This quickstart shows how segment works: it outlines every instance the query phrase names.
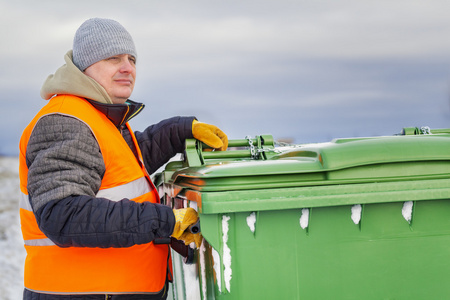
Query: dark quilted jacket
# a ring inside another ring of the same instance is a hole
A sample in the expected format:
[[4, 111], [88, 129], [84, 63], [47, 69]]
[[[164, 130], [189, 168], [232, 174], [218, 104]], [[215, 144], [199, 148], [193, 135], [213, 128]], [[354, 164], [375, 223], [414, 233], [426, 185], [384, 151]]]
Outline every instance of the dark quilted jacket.
[[[126, 247], [136, 244], [148, 243], [156, 237], [166, 237], [171, 234], [174, 224], [174, 218], [171, 209], [162, 205], [147, 203], [136, 203], [127, 199], [116, 202], [96, 197], [105, 169], [103, 160], [98, 144], [87, 125], [74, 118], [60, 115], [49, 115], [39, 120], [32, 133], [27, 148], [26, 159], [29, 171], [28, 189], [31, 201], [40, 229], [56, 244], [62, 247], [74, 246], [83, 247]], [[150, 175], [177, 153], [183, 152], [185, 138], [192, 138], [191, 125], [194, 117], [175, 117], [161, 122], [135, 134], [142, 152], [146, 167]], [[127, 112], [126, 105], [98, 105], [92, 102], [97, 108], [108, 107], [108, 115], [119, 116], [116, 120], [122, 120], [119, 111]], [[129, 145], [132, 145], [131, 136], [123, 124], [115, 123]], [[136, 108], [141, 107], [138, 103], [133, 103]]]
[[[148, 203], [138, 203], [125, 199], [116, 202], [96, 197], [105, 171], [105, 165], [97, 142], [87, 125], [73, 117], [61, 115], [49, 115], [41, 118], [37, 123], [30, 137], [26, 153], [26, 162], [29, 169], [28, 178], [28, 189], [30, 201], [40, 229], [59, 247], [128, 247], [133, 245], [151, 242], [156, 237], [167, 237], [172, 233], [174, 225], [174, 216], [171, 208], [163, 205]], [[69, 94], [96, 101], [89, 101], [114, 123], [134, 153], [131, 135], [122, 124], [132, 118], [142, 109], [143, 105], [129, 100], [127, 104], [114, 104], [101, 86], [78, 69], [72, 62], [72, 51], [68, 51], [64, 57], [66, 63], [47, 78], [41, 90], [41, 97], [47, 100], [58, 94]], [[174, 117], [148, 127], [142, 132], [135, 132], [147, 171], [151, 174], [162, 166], [174, 155], [183, 151], [185, 139], [192, 138], [192, 125], [193, 117]], [[99, 295], [47, 295], [24, 290], [24, 299], [31, 300], [96, 299], [163, 299], [167, 296], [167, 289], [156, 295], [117, 295], [113, 296]], [[104, 272], [115, 272], [113, 266]]]
[[[87, 125], [74, 118], [60, 115], [44, 116], [36, 125], [27, 146], [26, 160], [29, 170], [28, 189], [32, 206], [40, 228], [54, 243], [61, 247], [128, 247], [133, 245], [151, 242], [155, 237], [167, 237], [171, 235], [175, 222], [171, 207], [147, 202], [138, 203], [125, 199], [117, 202], [95, 197], [101, 183], [105, 168], [98, 144]], [[191, 126], [194, 117], [174, 117], [148, 127], [142, 132], [135, 132], [147, 169], [150, 175], [177, 153], [182, 152], [185, 138], [192, 138]], [[49, 295], [32, 292], [24, 289], [23, 300], [104, 299], [164, 299], [167, 295], [166, 289], [155, 295], [79, 295]], [[133, 150], [130, 132], [124, 127], [117, 124], [124, 138]]]

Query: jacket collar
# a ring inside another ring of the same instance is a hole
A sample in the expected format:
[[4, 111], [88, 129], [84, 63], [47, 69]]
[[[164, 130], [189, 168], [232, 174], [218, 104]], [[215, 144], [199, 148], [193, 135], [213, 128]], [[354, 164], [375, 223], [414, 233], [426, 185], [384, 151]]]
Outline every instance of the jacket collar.
[[73, 64], [73, 53], [71, 49], [64, 57], [66, 63], [53, 74], [49, 75], [42, 87], [41, 92], [41, 97], [46, 100], [50, 99], [54, 96], [64, 94], [77, 96], [82, 98], [91, 99], [101, 103], [107, 103], [111, 104], [113, 103], [105, 89], [97, 82], [92, 78], [86, 75]]
[[90, 103], [99, 111], [103, 113], [118, 129], [135, 116], [140, 113], [145, 106], [144, 104], [132, 101], [133, 100], [127, 100], [125, 104], [110, 104], [102, 103], [89, 99], [85, 99]]

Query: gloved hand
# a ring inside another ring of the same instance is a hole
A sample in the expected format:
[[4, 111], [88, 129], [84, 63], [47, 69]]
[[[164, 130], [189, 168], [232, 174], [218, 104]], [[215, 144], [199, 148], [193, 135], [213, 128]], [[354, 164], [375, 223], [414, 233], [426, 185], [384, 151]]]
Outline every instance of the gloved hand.
[[223, 132], [216, 126], [204, 123], [194, 120], [192, 126], [192, 131], [194, 138], [198, 140], [215, 149], [222, 151], [226, 150], [228, 146], [228, 140], [227, 135]]
[[199, 232], [195, 234], [191, 233], [188, 228], [178, 239], [184, 242], [185, 244], [186, 245], [190, 245], [194, 241], [197, 249], [201, 246], [203, 238], [200, 232]]
[[176, 209], [173, 210], [175, 217], [175, 221], [176, 221], [173, 233], [172, 232], [172, 237], [176, 238], [176, 239], [184, 241], [185, 244], [188, 245], [194, 241], [198, 249], [202, 241], [202, 237], [200, 232], [194, 234], [190, 232], [189, 227], [195, 224], [198, 220], [198, 213], [194, 209], [189, 207], [190, 208]]

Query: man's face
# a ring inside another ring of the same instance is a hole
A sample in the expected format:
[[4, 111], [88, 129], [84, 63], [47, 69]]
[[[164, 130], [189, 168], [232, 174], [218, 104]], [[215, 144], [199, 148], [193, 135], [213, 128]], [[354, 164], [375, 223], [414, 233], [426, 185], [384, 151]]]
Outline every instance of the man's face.
[[97, 62], [88, 67], [84, 72], [88, 76], [92, 78], [100, 84], [106, 91], [114, 104], [123, 104], [130, 96], [134, 88], [136, 73], [135, 59], [133, 56], [126, 54], [120, 54]]

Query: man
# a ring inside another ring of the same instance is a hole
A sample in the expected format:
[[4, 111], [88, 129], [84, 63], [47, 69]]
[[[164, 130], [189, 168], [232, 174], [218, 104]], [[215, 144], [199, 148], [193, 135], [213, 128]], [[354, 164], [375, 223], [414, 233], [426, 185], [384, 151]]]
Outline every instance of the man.
[[191, 209], [174, 210], [159, 203], [159, 196], [149, 176], [177, 153], [182, 152], [185, 139], [194, 137], [219, 150], [226, 150], [228, 142], [226, 135], [217, 127], [196, 121], [194, 117], [175, 117], [150, 126], [142, 132], [133, 132], [127, 122], [144, 108], [142, 104], [129, 100], [135, 84], [137, 56], [132, 37], [117, 21], [96, 18], [85, 21], [77, 31], [74, 38], [73, 49], [65, 55], [66, 64], [48, 77], [41, 90], [41, 96], [49, 101], [24, 130], [20, 143], [21, 221], [26, 250], [24, 299], [165, 299], [167, 295], [167, 283], [170, 279], [170, 258], [168, 245], [158, 245], [151, 242], [156, 238], [182, 235], [186, 242], [199, 239], [174, 228], [184, 228], [197, 221], [196, 212]]

